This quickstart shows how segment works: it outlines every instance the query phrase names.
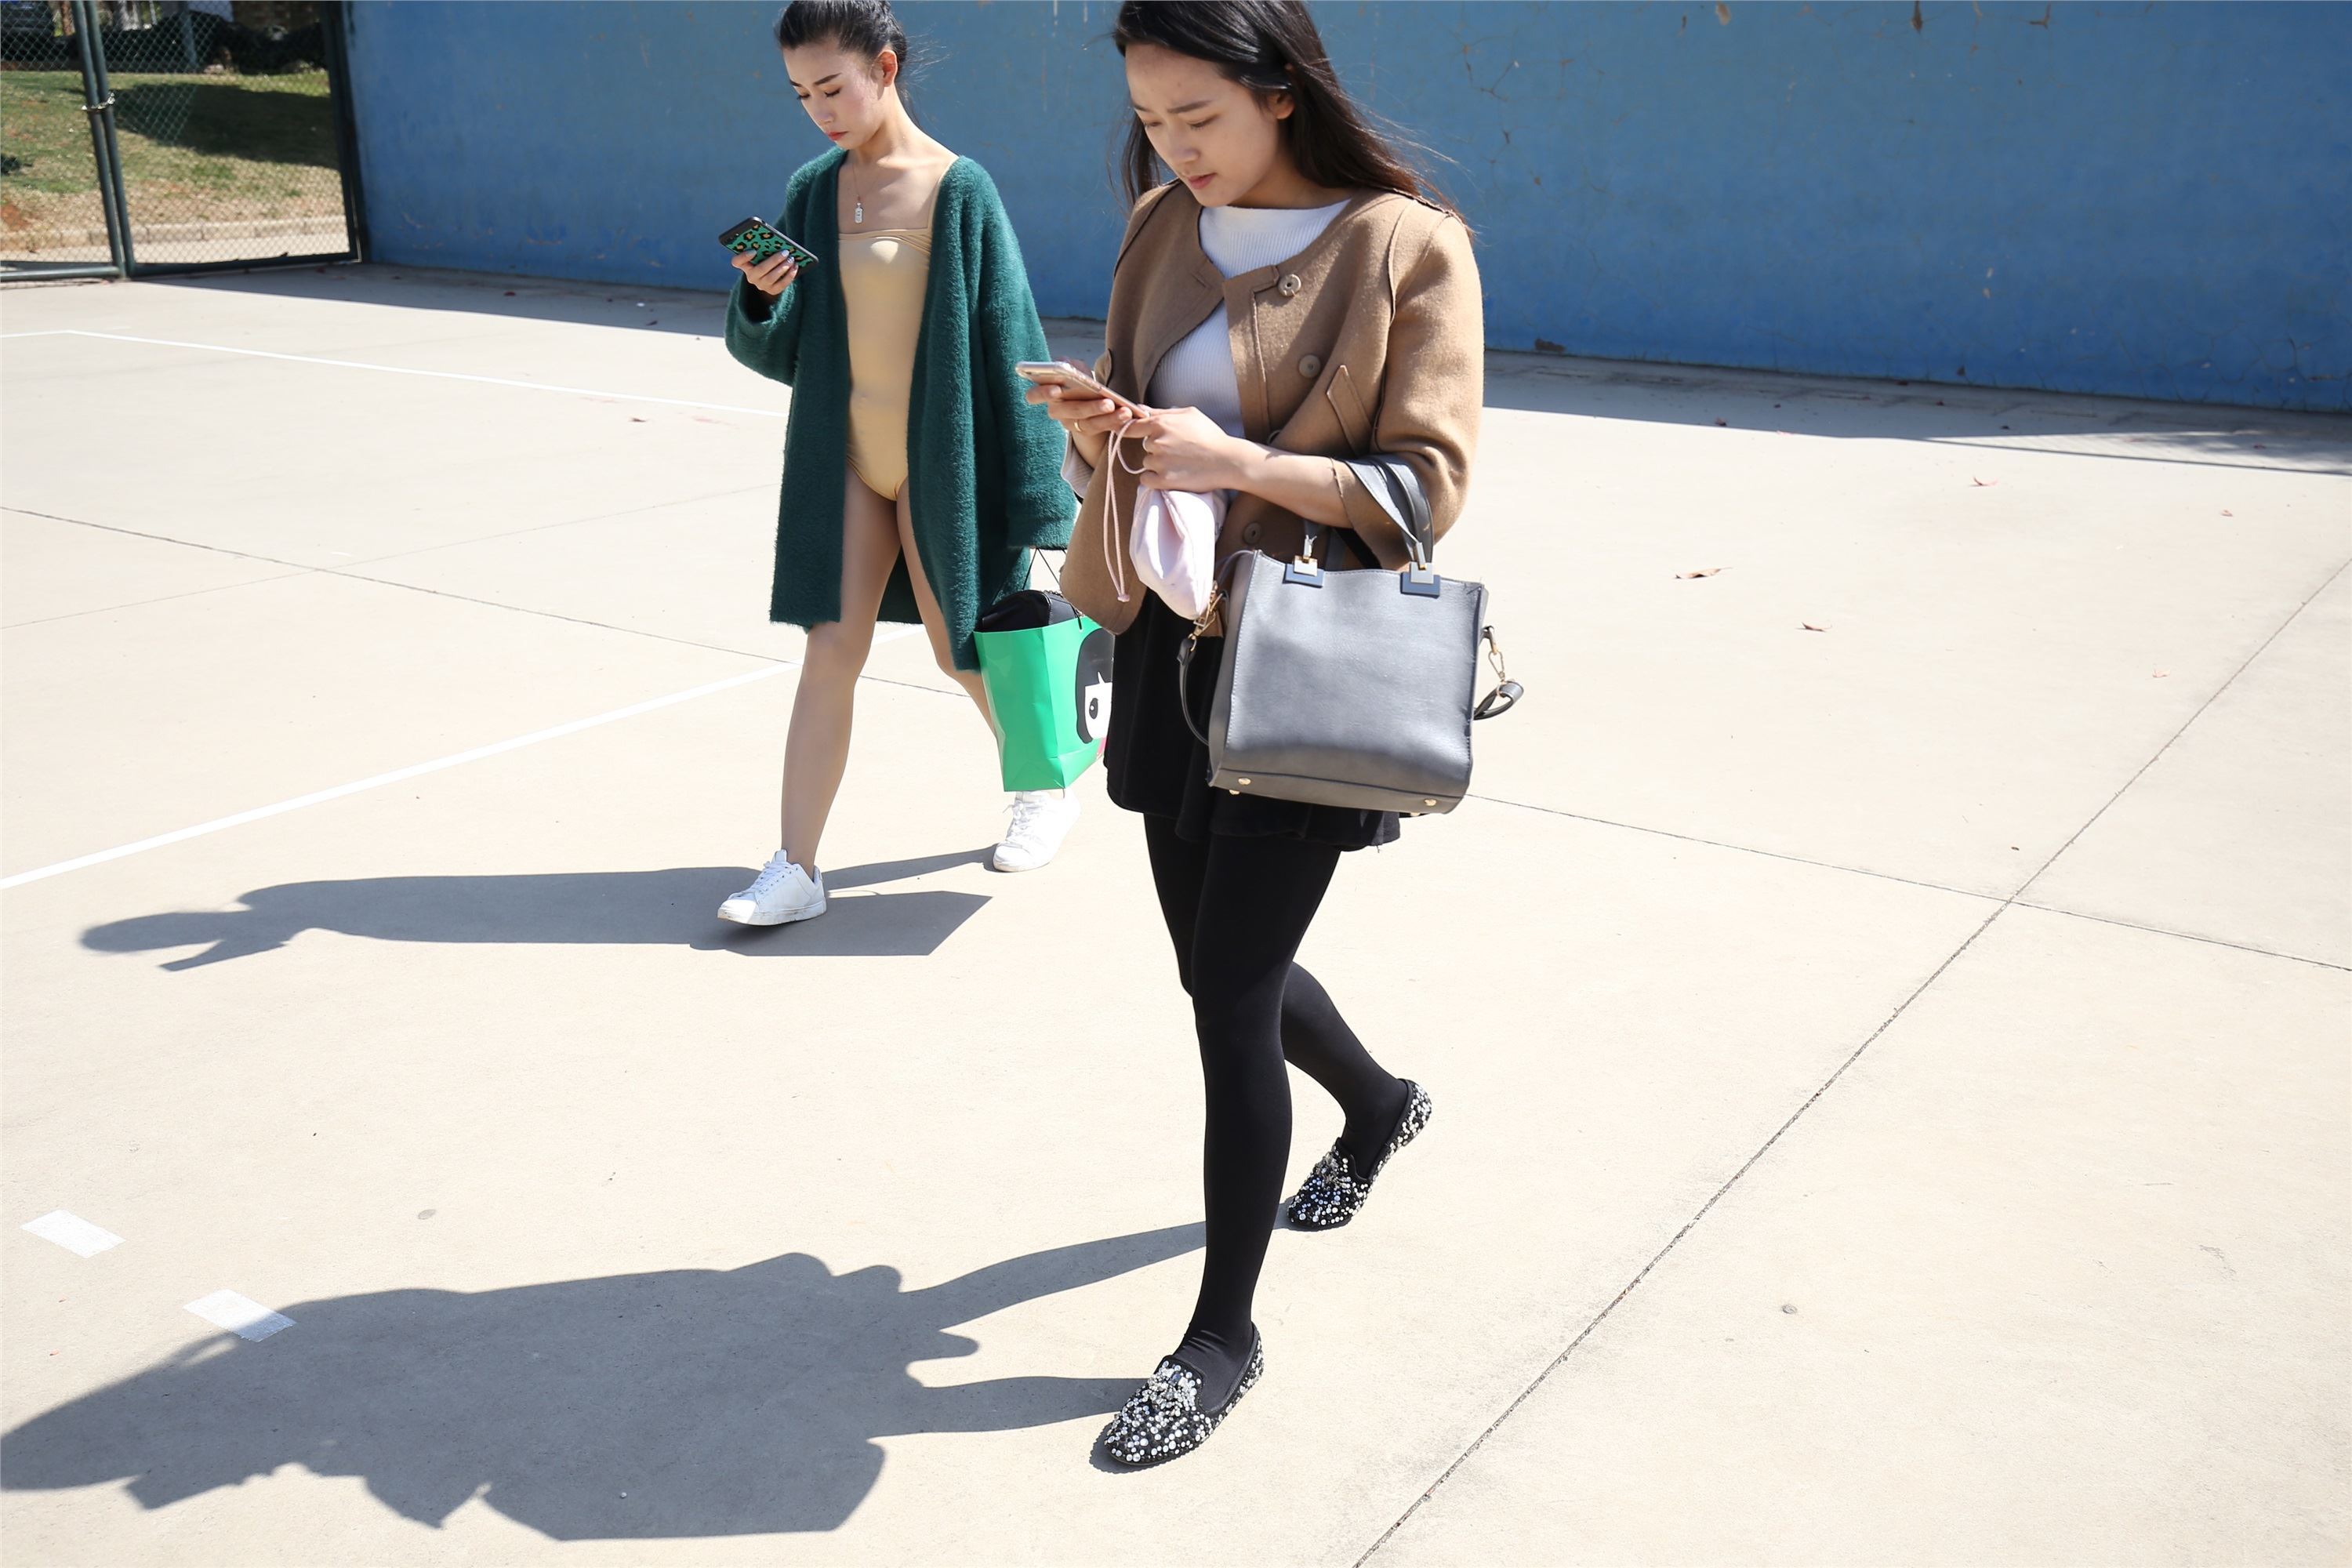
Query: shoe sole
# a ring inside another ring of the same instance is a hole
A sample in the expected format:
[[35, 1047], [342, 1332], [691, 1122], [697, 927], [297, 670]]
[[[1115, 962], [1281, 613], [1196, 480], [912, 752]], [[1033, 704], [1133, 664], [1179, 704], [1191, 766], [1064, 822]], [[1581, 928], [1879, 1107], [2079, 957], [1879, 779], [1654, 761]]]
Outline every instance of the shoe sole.
[[718, 918], [730, 922], [756, 927], [769, 927], [797, 922], [819, 917], [825, 912], [825, 907], [822, 904], [812, 909], [783, 913], [772, 918], [761, 918], [755, 910], [748, 913], [730, 913], [727, 906], [722, 905], [718, 912]]

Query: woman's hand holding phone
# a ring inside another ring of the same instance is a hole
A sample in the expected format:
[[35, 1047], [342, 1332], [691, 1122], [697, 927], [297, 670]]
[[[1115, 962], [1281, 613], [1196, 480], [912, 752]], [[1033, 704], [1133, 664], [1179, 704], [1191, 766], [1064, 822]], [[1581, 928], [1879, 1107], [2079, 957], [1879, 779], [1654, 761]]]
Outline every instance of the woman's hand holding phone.
[[1051, 416], [1062, 424], [1081, 458], [1093, 467], [1101, 467], [1110, 437], [1150, 411], [1128, 405], [1116, 397], [1105, 398], [1091, 390], [1056, 382], [1033, 384], [1025, 392], [1028, 403], [1043, 405]]
[[800, 268], [788, 253], [780, 251], [764, 259], [740, 251], [732, 257], [732, 265], [744, 275], [753, 288], [772, 300], [780, 297], [796, 279]]

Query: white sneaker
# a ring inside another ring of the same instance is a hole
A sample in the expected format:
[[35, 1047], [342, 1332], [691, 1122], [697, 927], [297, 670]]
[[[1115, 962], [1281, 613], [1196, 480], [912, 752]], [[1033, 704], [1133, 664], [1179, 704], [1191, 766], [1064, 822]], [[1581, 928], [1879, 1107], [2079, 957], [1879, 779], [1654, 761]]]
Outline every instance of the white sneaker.
[[748, 925], [767, 926], [808, 920], [824, 914], [827, 902], [821, 874], [814, 878], [780, 851], [771, 858], [750, 886], [725, 900], [717, 911], [719, 919]]
[[1013, 820], [993, 857], [993, 868], [1003, 872], [1028, 871], [1044, 867], [1054, 858], [1080, 812], [1079, 797], [1066, 790], [1018, 792], [1013, 798]]

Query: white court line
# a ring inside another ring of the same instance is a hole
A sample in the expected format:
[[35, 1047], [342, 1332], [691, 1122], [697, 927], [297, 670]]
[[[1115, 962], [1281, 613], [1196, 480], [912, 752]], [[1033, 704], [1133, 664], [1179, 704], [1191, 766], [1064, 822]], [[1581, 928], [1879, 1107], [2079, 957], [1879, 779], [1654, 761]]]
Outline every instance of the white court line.
[[516, 750], [773, 677], [795, 666], [780, 663], [644, 702], [467, 751], [12, 876], [0, 880], [1, 890], [176, 843]]
[[84, 1258], [89, 1258], [122, 1244], [122, 1238], [68, 1211], [57, 1210], [26, 1224], [20, 1228], [55, 1243]]
[[[18, 874], [0, 879], [2, 890], [167, 846], [575, 733], [764, 679], [799, 667], [790, 660], [591, 717], [461, 752]], [[877, 632], [876, 645], [911, 636], [923, 628], [907, 624]]]
[[185, 1310], [248, 1341], [259, 1341], [294, 1325], [294, 1321], [232, 1290], [223, 1289], [186, 1305]]
[[62, 330], [52, 332], [13, 334], [9, 336], [70, 335], [335, 367], [358, 369], [614, 400], [743, 414], [770, 418], [788, 417], [781, 411], [629, 393], [582, 388], [467, 374], [333, 359], [182, 341], [79, 330]]
[[[170, 845], [561, 737], [774, 676], [793, 665], [778, 664], [659, 699], [289, 800], [1, 879], [0, 891]], [[453, 373], [81, 330], [0, 334], [1, 337], [71, 335], [347, 368], [353, 368], [642, 403], [782, 417], [777, 411]], [[877, 644], [912, 634], [918, 627], [902, 626], [877, 634]]]

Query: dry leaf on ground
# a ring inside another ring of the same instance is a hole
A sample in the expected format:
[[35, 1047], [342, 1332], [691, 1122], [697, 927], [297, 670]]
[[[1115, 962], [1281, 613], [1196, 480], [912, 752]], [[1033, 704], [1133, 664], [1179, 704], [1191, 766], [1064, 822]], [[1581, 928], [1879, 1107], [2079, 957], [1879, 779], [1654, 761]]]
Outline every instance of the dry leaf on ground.
[[1810, 623], [1801, 623], [1801, 629], [1811, 632], [1826, 632], [1829, 628]]

